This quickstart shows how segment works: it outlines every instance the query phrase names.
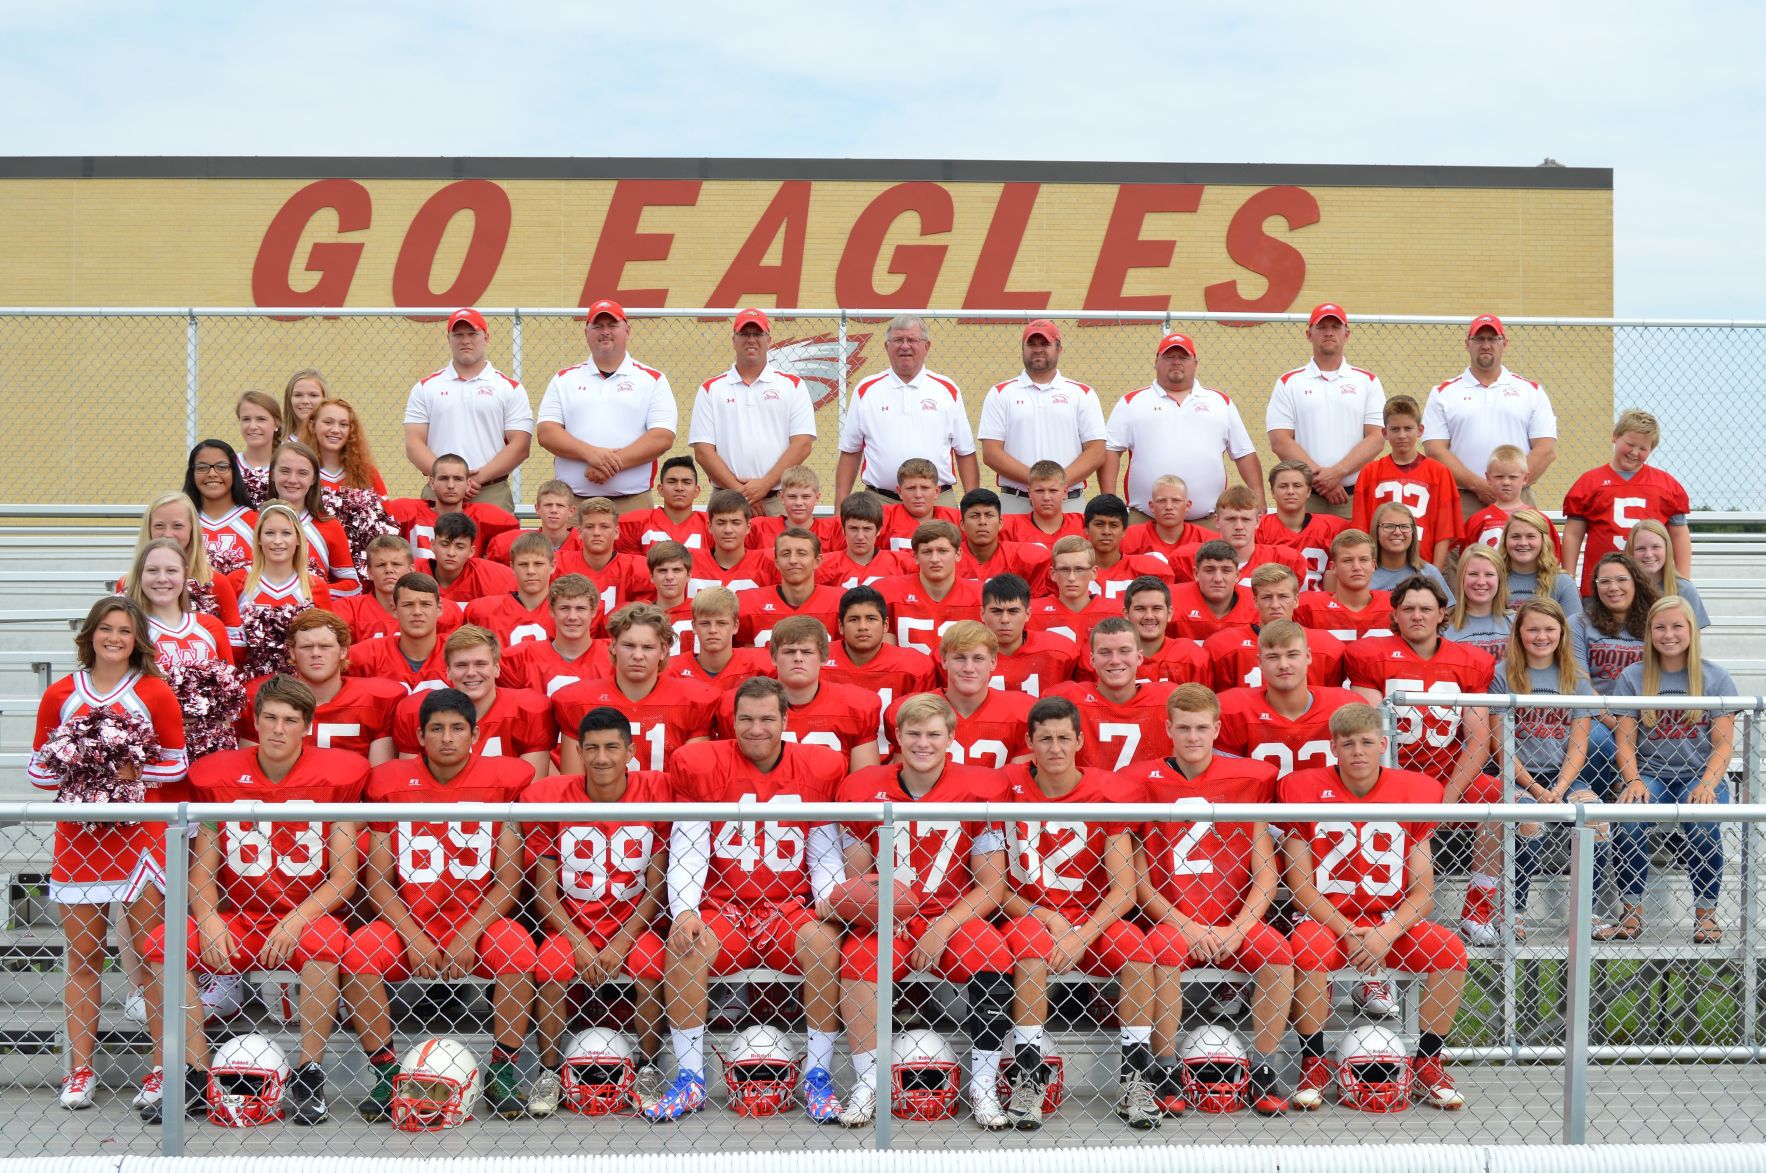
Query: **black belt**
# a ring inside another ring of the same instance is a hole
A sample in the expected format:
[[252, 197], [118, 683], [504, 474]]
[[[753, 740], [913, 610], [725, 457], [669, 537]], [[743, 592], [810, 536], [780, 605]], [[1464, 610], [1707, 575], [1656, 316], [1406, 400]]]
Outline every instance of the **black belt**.
[[[1017, 497], [1027, 498], [1031, 495], [1028, 491], [1001, 484], [999, 488], [1000, 493]], [[1071, 500], [1081, 497], [1084, 492], [1084, 486], [1072, 488], [1065, 493], [1065, 500]]]
[[[874, 486], [866, 485], [866, 490], [900, 503], [901, 497], [897, 492]], [[947, 492], [955, 487], [951, 484], [940, 485], [940, 493]]]

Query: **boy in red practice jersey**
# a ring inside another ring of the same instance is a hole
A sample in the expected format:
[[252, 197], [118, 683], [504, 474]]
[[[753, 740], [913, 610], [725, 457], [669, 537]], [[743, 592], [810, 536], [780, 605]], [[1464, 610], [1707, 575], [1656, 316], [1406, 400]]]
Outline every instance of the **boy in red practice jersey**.
[[[364, 757], [370, 765], [377, 765], [396, 756], [391, 730], [396, 707], [408, 695], [400, 685], [380, 678], [345, 676], [348, 653], [348, 628], [338, 615], [315, 609], [301, 613], [291, 621], [287, 638], [294, 677], [311, 690], [317, 706], [306, 736], [310, 745], [342, 750]], [[270, 677], [262, 677], [247, 684], [245, 707], [235, 727], [240, 748], [256, 746], [255, 696]]]
[[1255, 539], [1262, 544], [1288, 547], [1297, 551], [1305, 562], [1301, 588], [1305, 590], [1320, 590], [1330, 559], [1330, 546], [1333, 539], [1349, 527], [1348, 519], [1329, 513], [1310, 513], [1305, 510], [1313, 495], [1313, 470], [1301, 460], [1286, 460], [1277, 464], [1269, 473], [1270, 498], [1275, 508], [1258, 522]]
[[1390, 635], [1391, 607], [1389, 593], [1369, 587], [1378, 561], [1373, 538], [1359, 528], [1343, 531], [1332, 543], [1332, 569], [1335, 580], [1334, 591], [1303, 591], [1294, 611], [1294, 619], [1308, 629], [1325, 631], [1346, 645], [1363, 636]]
[[674, 542], [691, 551], [700, 551], [711, 545], [707, 514], [692, 508], [701, 488], [696, 464], [691, 456], [678, 455], [666, 459], [659, 468], [657, 487], [662, 504], [647, 510], [637, 510], [618, 518], [617, 549], [623, 554], [642, 556], [653, 546], [662, 542]]
[[1563, 500], [1565, 571], [1575, 579], [1580, 565], [1580, 592], [1585, 598], [1593, 594], [1593, 567], [1604, 553], [1623, 550], [1631, 529], [1639, 520], [1654, 519], [1668, 528], [1677, 575], [1691, 577], [1692, 552], [1687, 517], [1690, 507], [1686, 490], [1675, 478], [1647, 463], [1660, 439], [1660, 425], [1651, 413], [1631, 408], [1620, 415], [1613, 428], [1613, 460], [1580, 475]]
[[525, 642], [550, 640], [553, 636], [548, 591], [556, 552], [541, 533], [521, 535], [511, 547], [509, 565], [515, 580], [514, 591], [480, 597], [466, 605], [465, 622], [487, 628], [495, 633], [505, 650]]
[[1148, 503], [1147, 520], [1133, 523], [1123, 538], [1122, 549], [1127, 554], [1158, 553], [1172, 563], [1178, 548], [1196, 546], [1219, 537], [1216, 531], [1187, 521], [1189, 495], [1184, 479], [1174, 474], [1163, 474], [1154, 481]]
[[912, 549], [917, 571], [878, 582], [877, 589], [889, 606], [891, 628], [899, 646], [932, 654], [938, 638], [951, 622], [977, 617], [980, 607], [980, 584], [956, 576], [956, 565], [961, 538], [959, 529], [949, 521], [935, 520], [923, 523], [913, 534]]
[[842, 595], [839, 614], [839, 641], [831, 644], [822, 677], [834, 683], [858, 685], [875, 691], [881, 708], [876, 741], [880, 755], [888, 752], [888, 737], [882, 719], [895, 699], [934, 689], [937, 672], [929, 655], [887, 642], [887, 602], [873, 587], [860, 586], [847, 589]]
[[1357, 476], [1351, 524], [1357, 530], [1369, 533], [1373, 514], [1379, 506], [1390, 502], [1405, 505], [1417, 520], [1417, 549], [1440, 569], [1452, 544], [1461, 538], [1460, 492], [1451, 472], [1443, 464], [1421, 453], [1422, 410], [1411, 396], [1401, 395], [1388, 399], [1383, 409], [1385, 438], [1391, 454], [1372, 460]]
[[553, 579], [548, 589], [548, 607], [553, 636], [549, 639], [529, 641], [506, 650], [501, 658], [498, 683], [507, 687], [528, 690], [549, 697], [570, 684], [586, 679], [604, 677], [610, 669], [607, 644], [592, 637], [599, 602], [594, 583], [584, 575], [570, 574]]
[[[766, 648], [736, 647], [740, 608], [737, 596], [726, 587], [712, 586], [700, 591], [688, 605], [691, 613], [688, 630], [681, 634], [679, 619], [673, 621], [683, 648], [668, 661], [667, 675], [694, 680], [725, 693], [731, 691], [752, 675], [773, 675], [772, 658]], [[663, 546], [652, 548], [652, 555]]]
[[517, 591], [517, 583], [509, 567], [477, 555], [477, 526], [465, 513], [449, 513], [437, 518], [433, 538], [434, 574], [446, 603], [462, 611], [472, 602], [489, 596], [506, 595]]
[[899, 465], [897, 483], [898, 502], [884, 506], [882, 524], [877, 541], [879, 548], [898, 553], [914, 549], [913, 537], [924, 523], [937, 520], [960, 526], [960, 515], [956, 509], [936, 504], [940, 489], [937, 469], [931, 461], [921, 458], [912, 458]]
[[445, 662], [438, 624], [444, 609], [459, 610], [441, 599], [441, 590], [433, 576], [413, 571], [400, 578], [392, 591], [399, 633], [393, 637], [353, 643], [345, 672], [352, 676], [381, 678], [397, 683], [408, 692], [442, 687], [445, 681]]
[[911, 569], [899, 556], [878, 546], [878, 537], [883, 519], [883, 500], [870, 492], [862, 491], [849, 495], [840, 505], [838, 513], [843, 541], [842, 547], [826, 556], [817, 574], [817, 583], [848, 589], [861, 585], [871, 585], [883, 579], [904, 573]]
[[957, 572], [960, 578], [983, 581], [1005, 574], [1014, 574], [1029, 582], [1036, 593], [1048, 593], [1052, 588], [1048, 581], [1049, 549], [1039, 544], [1002, 541], [1003, 518], [1000, 499], [992, 490], [979, 488], [967, 491], [961, 501], [962, 548], [959, 553]]
[[[607, 678], [586, 680], [563, 688], [552, 697], [554, 720], [559, 729], [578, 728], [587, 710], [607, 704], [626, 713], [632, 722], [636, 747], [632, 769], [667, 770], [670, 757], [680, 746], [710, 737], [719, 694], [716, 689], [693, 680], [663, 674], [674, 638], [667, 616], [652, 604], [633, 604], [616, 612], [609, 622], [612, 670]], [[559, 773], [581, 773], [575, 739], [563, 738], [560, 748]]]
[[1095, 551], [1084, 535], [1069, 535], [1056, 540], [1051, 555], [1050, 577], [1056, 593], [1032, 600], [1028, 625], [1031, 631], [1050, 633], [1072, 641], [1077, 649], [1083, 647], [1096, 624], [1107, 618], [1120, 615], [1120, 606], [1104, 596], [1096, 581]]
[[599, 602], [598, 611], [603, 617], [609, 615], [631, 602], [647, 600], [651, 597], [651, 586], [647, 565], [642, 557], [618, 552], [619, 515], [613, 501], [604, 497], [591, 497], [577, 505], [577, 542], [560, 548], [555, 558], [554, 577], [580, 573], [596, 584]]
[[708, 500], [707, 516], [711, 537], [710, 548], [694, 552], [693, 572], [688, 591], [689, 597], [708, 586], [722, 585], [738, 593], [777, 583], [778, 577], [772, 551], [749, 549], [747, 540], [751, 515], [750, 504], [739, 490], [719, 489]]
[[[493, 632], [468, 624], [449, 636], [444, 648], [448, 687], [465, 694], [475, 707], [476, 752], [483, 757], [518, 757], [525, 761], [536, 778], [550, 772], [550, 755], [559, 738], [547, 697], [529, 690], [497, 687], [501, 653]], [[405, 697], [394, 713], [393, 730], [395, 745], [402, 759], [416, 758], [423, 752], [422, 708], [428, 692]]]
[[1262, 627], [1257, 635], [1259, 684], [1228, 689], [1220, 695], [1222, 725], [1217, 744], [1222, 751], [1270, 763], [1282, 778], [1295, 770], [1333, 765], [1327, 724], [1333, 712], [1360, 699], [1347, 688], [1313, 684], [1311, 666], [1313, 658], [1308, 631], [1289, 620], [1276, 620]]
[[1083, 535], [1083, 516], [1065, 511], [1069, 488], [1065, 468], [1055, 460], [1040, 460], [1029, 467], [1027, 481], [1030, 513], [1007, 516], [1002, 523], [1001, 539], [1013, 543], [1051, 547], [1062, 537]]
[[1137, 630], [1124, 617], [1116, 616], [1100, 622], [1091, 632], [1090, 649], [1094, 681], [1067, 683], [1048, 691], [1047, 696], [1066, 698], [1076, 706], [1083, 719], [1084, 746], [1080, 753], [1083, 766], [1118, 771], [1137, 759], [1164, 756], [1171, 749], [1165, 729], [1165, 700], [1177, 685], [1167, 682], [1141, 682], [1142, 657]]
[[534, 496], [534, 509], [538, 525], [536, 529], [506, 531], [492, 540], [485, 556], [506, 564], [510, 562], [513, 543], [531, 532], [545, 537], [554, 556], [559, 549], [578, 541], [574, 530], [575, 512], [574, 495], [568, 484], [558, 479], [550, 479], [540, 484]]
[[994, 635], [998, 646], [998, 660], [993, 687], [1020, 692], [1035, 699], [1043, 689], [1073, 679], [1078, 663], [1079, 651], [1071, 639], [1052, 631], [1028, 631], [1032, 601], [1030, 585], [1021, 576], [1008, 574], [992, 577], [983, 584], [981, 620]]
[[1195, 581], [1178, 583], [1172, 594], [1171, 635], [1191, 639], [1198, 647], [1208, 638], [1224, 628], [1255, 622], [1255, 611], [1250, 591], [1239, 585], [1240, 572], [1237, 552], [1225, 540], [1212, 540], [1195, 549], [1193, 565]]
[[[827, 633], [818, 620], [805, 616], [794, 616], [780, 622], [769, 648], [773, 676], [785, 687], [788, 708], [784, 738], [789, 742], [821, 745], [844, 755], [852, 772], [877, 764], [880, 759], [875, 734], [881, 719], [881, 706], [875, 693], [866, 688], [824, 680], [821, 670], [831, 648]], [[727, 737], [734, 728], [733, 693], [725, 692], [720, 702], [717, 732]]]
[[[1263, 626], [1292, 618], [1298, 602], [1299, 584], [1291, 569], [1274, 563], [1260, 567], [1253, 573], [1250, 590], [1257, 617], [1255, 623], [1226, 628], [1205, 640], [1201, 649], [1212, 670], [1212, 686], [1219, 692], [1243, 686], [1256, 686], [1262, 683], [1259, 665], [1258, 632]], [[1320, 685], [1335, 687], [1343, 684], [1345, 645], [1327, 632], [1305, 629], [1305, 640], [1312, 653], [1309, 680]]]
[[[973, 620], [962, 620], [948, 627], [940, 640], [941, 674], [947, 684], [941, 696], [952, 708], [955, 722], [949, 744], [951, 759], [958, 764], [996, 769], [1028, 759], [1025, 721], [1034, 698], [1022, 692], [995, 687], [998, 660], [997, 639], [985, 625]], [[896, 728], [900, 722], [897, 713], [907, 700], [903, 697], [885, 717], [885, 728]]]
[[740, 631], [738, 643], [763, 649], [771, 639], [774, 626], [784, 618], [795, 616], [809, 617], [820, 622], [825, 631], [837, 628], [841, 588], [817, 585], [816, 575], [822, 559], [821, 540], [810, 530], [792, 528], [781, 532], [772, 545], [776, 585], [759, 587], [738, 592]]
[[816, 510], [820, 502], [820, 481], [815, 471], [801, 464], [787, 469], [781, 475], [778, 488], [783, 513], [778, 516], [762, 516], [751, 519], [749, 538], [750, 546], [757, 549], [770, 549], [778, 535], [787, 529], [797, 528], [808, 530], [816, 535], [825, 554], [832, 554], [844, 549], [845, 541], [841, 519], [837, 516], [816, 516]]

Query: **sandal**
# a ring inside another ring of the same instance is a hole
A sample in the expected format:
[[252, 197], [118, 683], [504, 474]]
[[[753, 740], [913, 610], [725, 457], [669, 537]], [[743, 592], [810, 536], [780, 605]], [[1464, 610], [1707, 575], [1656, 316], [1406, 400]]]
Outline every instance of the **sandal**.
[[1717, 923], [1715, 909], [1695, 909], [1696, 927], [1692, 937], [1694, 944], [1720, 944], [1723, 937], [1723, 928]]
[[1616, 942], [1636, 940], [1642, 933], [1643, 909], [1640, 905], [1630, 905], [1625, 908], [1624, 916], [1617, 923], [1598, 924], [1593, 927], [1592, 937], [1595, 942]]

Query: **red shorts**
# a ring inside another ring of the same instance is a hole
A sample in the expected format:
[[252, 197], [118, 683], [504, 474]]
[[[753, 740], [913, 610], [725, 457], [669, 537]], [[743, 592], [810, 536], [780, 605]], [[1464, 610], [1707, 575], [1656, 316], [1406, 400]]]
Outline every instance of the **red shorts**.
[[[663, 976], [667, 945], [653, 929], [644, 929], [635, 938], [625, 958], [623, 969], [627, 975], [640, 981], [660, 981]], [[537, 981], [545, 982], [569, 982], [577, 977], [576, 961], [569, 938], [558, 932], [547, 935], [539, 946], [534, 974]], [[577, 923], [595, 949], [601, 950], [623, 926], [619, 921], [606, 921], [588, 925]]]
[[[377, 920], [351, 934], [343, 959], [343, 972], [352, 975], [372, 975], [394, 982], [408, 980], [412, 974], [405, 942], [388, 922]], [[532, 937], [525, 928], [506, 917], [490, 922], [477, 941], [473, 976], [484, 978], [533, 974], [536, 963], [536, 950]], [[458, 930], [456, 926], [419, 926], [437, 945], [445, 947], [454, 940]]]
[[[303, 928], [286, 968], [298, 971], [310, 963], [337, 963], [342, 959], [351, 938], [341, 920], [327, 913]], [[234, 942], [233, 953], [226, 966], [215, 973], [244, 974], [262, 969], [257, 960], [270, 933], [281, 920], [276, 917], [263, 918], [236, 912], [221, 913]], [[200, 954], [201, 940], [197, 922], [193, 918], [187, 922], [187, 965], [197, 972], [212, 972], [202, 963]], [[150, 931], [143, 958], [150, 962], [165, 962], [165, 930], [163, 925]]]
[[743, 970], [762, 967], [795, 974], [799, 969], [795, 951], [800, 929], [817, 919], [812, 909], [796, 901], [744, 906], [727, 906], [702, 912], [701, 920], [717, 941], [720, 951], [712, 969], [713, 975], [722, 976]]
[[[950, 937], [932, 972], [937, 978], [952, 982], [966, 982], [979, 973], [1009, 973], [1012, 967], [1012, 952], [1002, 931], [984, 920], [973, 918], [960, 924]], [[874, 932], [868, 934], [848, 933], [842, 948], [841, 977], [846, 980], [876, 982], [878, 970], [878, 936]], [[929, 918], [915, 917], [906, 922], [894, 943], [893, 966], [894, 980], [899, 982], [910, 973], [909, 954], [931, 922]]]
[[[1287, 938], [1268, 924], [1260, 921], [1250, 927], [1232, 954], [1211, 963], [1214, 967], [1242, 973], [1254, 973], [1267, 966], [1291, 966], [1294, 962], [1294, 955]], [[1181, 931], [1171, 924], [1159, 923], [1146, 931], [1146, 943], [1156, 965], [1184, 969], [1199, 968], [1205, 964], [1191, 959], [1188, 945]]]
[[[1116, 976], [1126, 964], [1149, 964], [1153, 960], [1145, 935], [1140, 929], [1124, 920], [1118, 920], [1100, 933], [1087, 949], [1078, 968], [1090, 977]], [[1009, 919], [1002, 928], [1012, 956], [1015, 960], [1047, 960], [1053, 948], [1053, 938], [1047, 926], [1033, 916]]]
[[[1448, 928], [1432, 922], [1423, 921], [1412, 925], [1393, 944], [1385, 959], [1389, 968], [1406, 973], [1428, 973], [1466, 970], [1468, 965], [1466, 948], [1460, 937]], [[1302, 972], [1328, 972], [1342, 968], [1348, 963], [1341, 939], [1327, 927], [1312, 920], [1304, 920], [1296, 925], [1290, 939], [1295, 967]]]

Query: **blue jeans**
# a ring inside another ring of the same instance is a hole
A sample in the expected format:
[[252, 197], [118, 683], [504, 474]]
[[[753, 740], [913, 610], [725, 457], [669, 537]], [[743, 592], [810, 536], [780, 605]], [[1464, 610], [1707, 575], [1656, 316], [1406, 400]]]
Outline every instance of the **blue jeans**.
[[[1696, 908], [1714, 908], [1719, 900], [1724, 859], [1720, 823], [1681, 823], [1681, 861], [1688, 871]], [[1627, 904], [1640, 902], [1647, 885], [1650, 863], [1649, 843], [1651, 823], [1621, 823], [1616, 828], [1621, 896]], [[1687, 794], [1699, 785], [1702, 776], [1693, 774], [1681, 777], [1642, 777], [1651, 803], [1684, 803]], [[1715, 796], [1718, 803], [1730, 803], [1730, 787], [1726, 778], [1716, 786]]]
[[1597, 715], [1591, 722], [1587, 759], [1580, 776], [1600, 795], [1615, 795], [1624, 788], [1620, 783], [1616, 761], [1616, 742], [1614, 732], [1601, 722]]

